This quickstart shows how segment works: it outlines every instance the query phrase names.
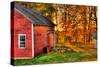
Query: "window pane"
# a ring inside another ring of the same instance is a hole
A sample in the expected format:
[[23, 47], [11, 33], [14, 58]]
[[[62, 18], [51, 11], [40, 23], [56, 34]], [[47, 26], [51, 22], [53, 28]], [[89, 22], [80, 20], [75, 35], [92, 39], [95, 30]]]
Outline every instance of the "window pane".
[[21, 41], [20, 44], [25, 44], [25, 41]]
[[20, 36], [20, 41], [25, 41], [25, 36]]
[[20, 47], [25, 47], [25, 44], [20, 44]]

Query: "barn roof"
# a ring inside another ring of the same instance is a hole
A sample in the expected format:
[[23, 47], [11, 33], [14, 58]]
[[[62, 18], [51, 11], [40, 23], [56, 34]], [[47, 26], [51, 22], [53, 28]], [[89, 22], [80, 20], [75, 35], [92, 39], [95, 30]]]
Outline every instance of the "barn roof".
[[29, 18], [34, 25], [40, 25], [53, 26], [55, 25], [51, 20], [44, 16], [38, 11], [37, 11], [34, 9], [32, 9], [26, 8], [18, 4], [14, 4], [16, 5], [14, 7], [18, 10], [28, 18]]

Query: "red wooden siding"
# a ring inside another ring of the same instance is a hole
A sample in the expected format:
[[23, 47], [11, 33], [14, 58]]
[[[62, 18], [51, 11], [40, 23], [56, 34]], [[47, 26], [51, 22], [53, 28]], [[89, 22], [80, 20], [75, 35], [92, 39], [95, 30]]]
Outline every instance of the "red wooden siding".
[[46, 47], [47, 47], [47, 39], [48, 27], [46, 26], [35, 26], [34, 29], [34, 48], [35, 46], [34, 50], [35, 56], [43, 52], [43, 48]]
[[[14, 34], [10, 34], [14, 36], [13, 40], [14, 40], [13, 44], [14, 46], [10, 49], [14, 50], [14, 55], [13, 53], [12, 57], [17, 58], [31, 57], [32, 57], [32, 35], [31, 37], [32, 33], [32, 28], [31, 30], [32, 26], [31, 28], [32, 24], [31, 23], [28, 19], [25, 18], [27, 17], [25, 17], [17, 11], [15, 9], [14, 12], [14, 23], [13, 21], [14, 24], [13, 29], [14, 27], [13, 31], [14, 29]], [[26, 34], [26, 48], [19, 48], [18, 45], [18, 34]]]
[[55, 34], [51, 33], [49, 35], [49, 41], [50, 47], [53, 47], [54, 45], [54, 35]]

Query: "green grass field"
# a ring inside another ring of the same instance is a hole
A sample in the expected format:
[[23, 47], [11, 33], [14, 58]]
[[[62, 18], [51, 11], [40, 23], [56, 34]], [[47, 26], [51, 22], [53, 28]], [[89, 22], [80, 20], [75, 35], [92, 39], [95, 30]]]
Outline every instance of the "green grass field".
[[14, 60], [14, 65], [25, 65], [38, 64], [47, 64], [56, 63], [60, 63], [73, 62], [83, 62], [92, 61], [96, 61], [97, 57], [96, 54], [82, 53], [74, 52], [60, 53], [55, 52], [51, 52], [48, 54], [43, 54], [31, 59], [20, 59]]

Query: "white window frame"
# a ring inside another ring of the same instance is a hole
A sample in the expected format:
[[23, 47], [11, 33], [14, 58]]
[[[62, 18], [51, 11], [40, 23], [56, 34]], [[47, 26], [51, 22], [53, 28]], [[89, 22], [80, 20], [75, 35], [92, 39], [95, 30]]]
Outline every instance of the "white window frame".
[[[18, 48], [26, 48], [26, 34], [18, 34]], [[20, 38], [21, 36], [25, 36], [25, 47], [20, 47]]]

